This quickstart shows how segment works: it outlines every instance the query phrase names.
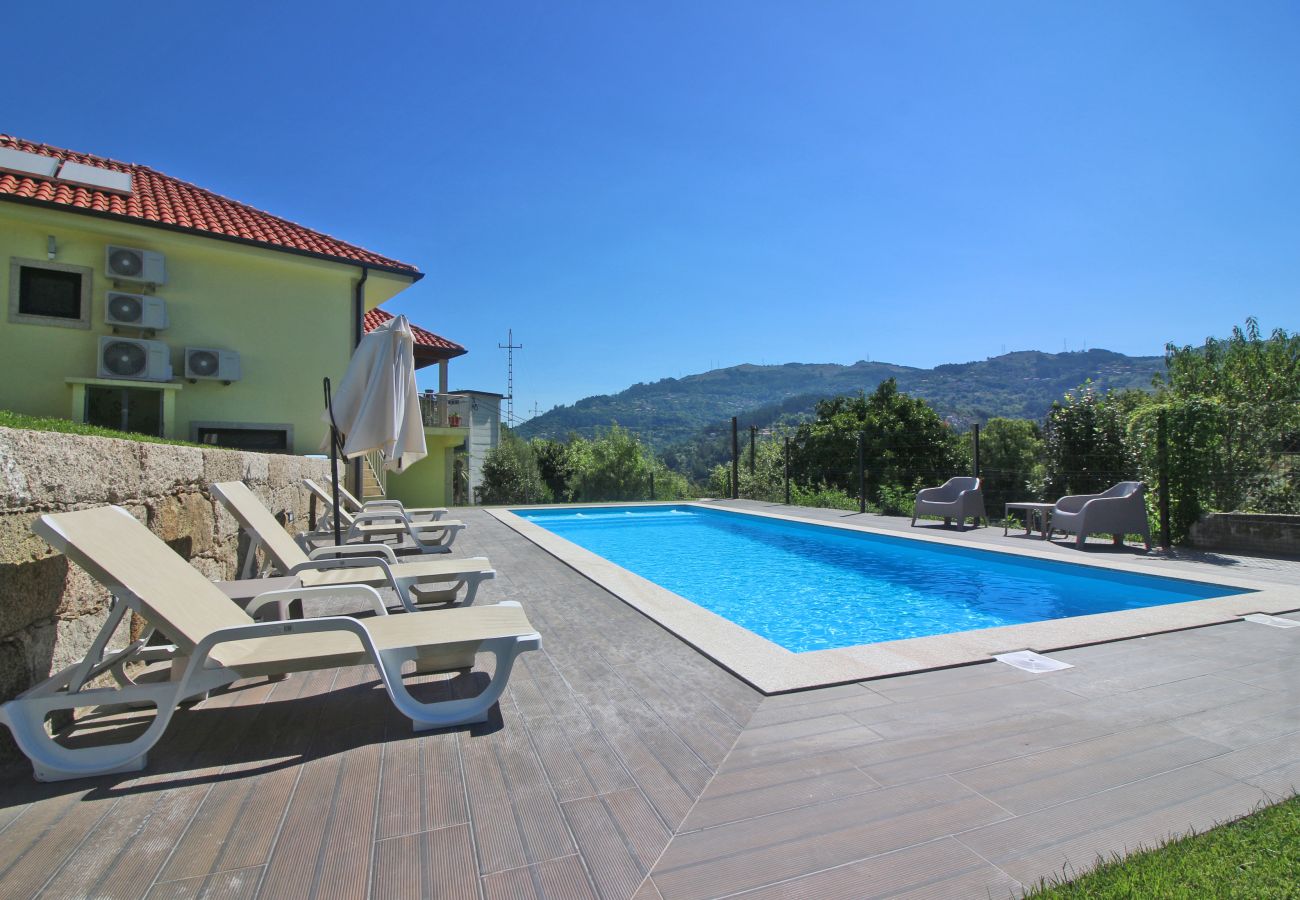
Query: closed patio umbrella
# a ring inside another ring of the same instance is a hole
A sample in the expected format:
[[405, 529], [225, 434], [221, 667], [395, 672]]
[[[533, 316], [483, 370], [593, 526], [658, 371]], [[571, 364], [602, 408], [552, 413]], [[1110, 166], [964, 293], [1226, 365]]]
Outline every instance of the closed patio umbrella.
[[334, 484], [334, 521], [336, 544], [341, 539], [337, 465], [338, 454], [349, 460], [376, 450], [382, 451], [385, 469], [402, 471], [427, 455], [414, 363], [414, 336], [405, 316], [398, 316], [363, 337], [336, 392], [331, 396], [329, 379], [325, 379], [326, 409], [321, 419], [332, 427], [329, 438]]

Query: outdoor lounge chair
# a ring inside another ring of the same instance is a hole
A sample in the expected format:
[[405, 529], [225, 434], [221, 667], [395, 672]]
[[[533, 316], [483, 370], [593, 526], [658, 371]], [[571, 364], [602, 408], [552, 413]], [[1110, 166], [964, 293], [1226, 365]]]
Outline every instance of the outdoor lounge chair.
[[[508, 680], [516, 655], [540, 647], [540, 638], [517, 603], [376, 617], [363, 621], [345, 616], [258, 623], [128, 512], [117, 506], [40, 516], [31, 529], [111, 591], [112, 609], [86, 657], [0, 707], [0, 718], [33, 764], [36, 779], [50, 781], [143, 769], [149, 751], [164, 733], [177, 705], [240, 679], [373, 663], [394, 705], [420, 730], [484, 721]], [[45, 730], [49, 714], [110, 704], [154, 705], [157, 715], [138, 737], [116, 745], [71, 747], [60, 744]], [[411, 695], [402, 678], [402, 664], [412, 660], [421, 673], [464, 666], [476, 652], [492, 652], [497, 667], [484, 690], [476, 697], [423, 703]], [[117, 651], [106, 647], [128, 608], [173, 644], [147, 646], [148, 635]], [[135, 682], [125, 674], [123, 664], [135, 661], [170, 661], [170, 680]], [[86, 683], [111, 671], [120, 687], [85, 689]], [[351, 586], [350, 591], [375, 593], [373, 587]], [[338, 593], [338, 587], [304, 589]]]
[[1064, 496], [1057, 501], [1049, 519], [1049, 534], [1058, 531], [1076, 535], [1076, 546], [1083, 546], [1089, 533], [1111, 533], [1116, 544], [1122, 543], [1125, 535], [1130, 533], [1142, 535], [1146, 549], [1150, 550], [1150, 528], [1145, 503], [1146, 484], [1134, 481], [1118, 483], [1101, 494]]
[[941, 486], [921, 489], [916, 496], [911, 524], [915, 526], [917, 517], [924, 515], [937, 515], [943, 517], [945, 526], [951, 524], [952, 519], [956, 518], [960, 529], [964, 530], [966, 517], [972, 517], [972, 526], [976, 526], [982, 517], [987, 524], [988, 519], [985, 509], [980, 478], [962, 476], [951, 478]]
[[[250, 543], [241, 578], [266, 575], [296, 575], [307, 588], [357, 583], [374, 587], [390, 587], [395, 592], [405, 609], [415, 612], [422, 603], [454, 601], [460, 586], [466, 586], [465, 606], [471, 604], [479, 584], [496, 576], [487, 558], [480, 557], [399, 562], [391, 547], [381, 543], [323, 546], [308, 553], [300, 547], [253, 492], [242, 481], [213, 484], [210, 491], [237, 520], [250, 537]], [[255, 570], [258, 547], [264, 551], [263, 568]]]
[[[420, 521], [415, 523], [393, 509], [364, 511], [354, 514], [341, 507], [339, 513], [343, 543], [370, 542], [377, 540], [397, 539], [400, 543], [393, 549], [415, 549], [423, 553], [448, 553], [458, 533], [467, 526], [458, 520]], [[318, 541], [333, 539], [333, 504], [331, 495], [323, 488], [310, 479], [304, 479], [303, 483], [319, 503], [324, 503], [323, 515], [318, 519], [316, 531], [303, 535], [312, 550]]]
[[339, 488], [340, 499], [349, 512], [354, 513], [384, 511], [394, 512], [412, 523], [438, 521], [448, 513], [447, 507], [405, 507], [401, 501], [394, 499], [384, 499], [361, 501], [340, 483]]

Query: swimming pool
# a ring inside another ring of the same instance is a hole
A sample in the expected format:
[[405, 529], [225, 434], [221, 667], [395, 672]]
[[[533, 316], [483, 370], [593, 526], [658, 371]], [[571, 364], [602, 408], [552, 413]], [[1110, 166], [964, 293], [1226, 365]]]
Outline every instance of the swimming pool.
[[514, 514], [663, 587], [793, 653], [802, 653], [1245, 594], [1249, 589], [1133, 573], [701, 507], [695, 505], [569, 509], [515, 509]]

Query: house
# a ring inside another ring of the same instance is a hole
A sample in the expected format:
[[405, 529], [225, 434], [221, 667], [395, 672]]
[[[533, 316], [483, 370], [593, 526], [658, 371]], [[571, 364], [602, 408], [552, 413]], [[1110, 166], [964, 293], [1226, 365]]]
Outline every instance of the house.
[[[295, 453], [318, 453], [322, 439], [322, 378], [340, 379], [364, 327], [364, 315], [423, 277], [417, 268], [310, 229], [143, 166], [65, 150], [0, 134], [0, 257], [9, 277], [0, 277], [4, 313], [0, 319], [0, 408], [228, 447]], [[446, 342], [419, 348], [428, 361], [442, 364], [465, 348]]]
[[[482, 465], [487, 455], [499, 442], [501, 394], [474, 390], [448, 393], [448, 362], [468, 352], [463, 346], [411, 323], [415, 340], [414, 353], [416, 370], [438, 364], [438, 390], [426, 389], [420, 398], [428, 456], [401, 473], [374, 473], [376, 484], [363, 477], [363, 493], [380, 493], [414, 507], [435, 507], [451, 504], [468, 505], [473, 503], [474, 490], [481, 482]], [[364, 319], [365, 330], [369, 332], [391, 320], [393, 316], [382, 308], [366, 312]], [[459, 471], [460, 483], [455, 483]]]

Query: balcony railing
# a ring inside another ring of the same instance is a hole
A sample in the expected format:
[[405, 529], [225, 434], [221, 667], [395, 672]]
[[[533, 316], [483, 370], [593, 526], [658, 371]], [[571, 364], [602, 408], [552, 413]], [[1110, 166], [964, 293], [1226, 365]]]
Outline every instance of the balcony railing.
[[468, 428], [469, 420], [470, 398], [466, 395], [426, 391], [419, 396], [423, 423], [425, 427], [457, 427]]

